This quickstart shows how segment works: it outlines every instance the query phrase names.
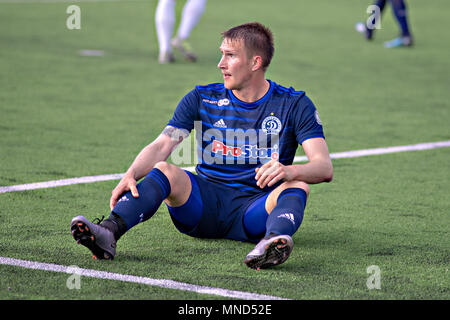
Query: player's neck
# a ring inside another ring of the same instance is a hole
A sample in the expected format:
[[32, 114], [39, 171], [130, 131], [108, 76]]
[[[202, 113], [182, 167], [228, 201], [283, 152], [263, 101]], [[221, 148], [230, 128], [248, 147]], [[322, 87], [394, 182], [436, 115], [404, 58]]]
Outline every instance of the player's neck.
[[244, 102], [251, 103], [256, 101], [260, 99], [267, 93], [270, 88], [270, 82], [263, 77], [263, 78], [257, 80], [241, 89], [236, 89], [232, 90], [233, 94], [240, 100]]

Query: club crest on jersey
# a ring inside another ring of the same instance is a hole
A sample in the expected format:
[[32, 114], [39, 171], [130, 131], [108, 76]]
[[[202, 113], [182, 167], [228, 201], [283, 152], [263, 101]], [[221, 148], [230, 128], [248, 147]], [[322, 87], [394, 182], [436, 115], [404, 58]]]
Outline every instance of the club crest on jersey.
[[264, 133], [269, 134], [277, 134], [281, 131], [282, 127], [281, 121], [276, 117], [272, 115], [265, 118], [262, 123], [262, 129]]

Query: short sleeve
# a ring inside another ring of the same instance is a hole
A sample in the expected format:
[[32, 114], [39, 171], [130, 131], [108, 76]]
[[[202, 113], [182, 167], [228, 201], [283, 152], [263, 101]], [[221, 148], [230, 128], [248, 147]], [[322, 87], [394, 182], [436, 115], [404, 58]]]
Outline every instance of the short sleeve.
[[174, 113], [172, 119], [168, 123], [168, 125], [178, 128], [186, 129], [190, 132], [194, 127], [194, 122], [199, 119], [199, 96], [198, 91], [194, 89], [184, 96], [179, 103]]
[[308, 139], [322, 137], [320, 138], [325, 138], [324, 136], [322, 124], [317, 110], [312, 101], [306, 96], [302, 96], [294, 107], [292, 111], [292, 116], [293, 126], [296, 137], [297, 142], [301, 144]]

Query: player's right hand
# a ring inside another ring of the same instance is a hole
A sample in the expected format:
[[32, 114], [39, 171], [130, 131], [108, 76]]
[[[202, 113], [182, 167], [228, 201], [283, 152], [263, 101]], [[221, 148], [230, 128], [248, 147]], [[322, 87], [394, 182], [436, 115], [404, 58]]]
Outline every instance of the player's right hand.
[[131, 175], [126, 174], [121, 180], [117, 186], [112, 190], [112, 195], [110, 199], [110, 209], [113, 210], [119, 199], [123, 194], [124, 193], [128, 191], [131, 191], [133, 197], [137, 198], [139, 195], [136, 185], [137, 183], [136, 179]]

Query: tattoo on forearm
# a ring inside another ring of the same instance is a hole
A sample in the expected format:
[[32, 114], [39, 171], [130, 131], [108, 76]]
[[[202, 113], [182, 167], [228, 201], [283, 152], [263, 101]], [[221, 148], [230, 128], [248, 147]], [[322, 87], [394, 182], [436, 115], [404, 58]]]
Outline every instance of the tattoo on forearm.
[[174, 141], [176, 141], [180, 142], [184, 139], [189, 136], [189, 134], [188, 130], [184, 129], [177, 128], [172, 126], [166, 126], [162, 132], [162, 134], [163, 134], [169, 137]]

